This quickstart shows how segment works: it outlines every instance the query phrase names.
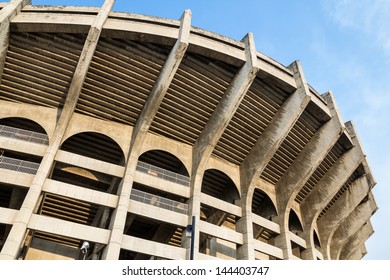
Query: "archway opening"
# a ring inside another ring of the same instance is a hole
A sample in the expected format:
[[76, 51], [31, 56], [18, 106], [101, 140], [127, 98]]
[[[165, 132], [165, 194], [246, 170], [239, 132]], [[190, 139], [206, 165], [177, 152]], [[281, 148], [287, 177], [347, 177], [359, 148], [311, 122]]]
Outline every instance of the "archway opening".
[[299, 234], [303, 232], [303, 227], [298, 216], [295, 212], [295, 211], [291, 209], [290, 211], [289, 218], [289, 230], [294, 233], [298, 235]]
[[139, 157], [139, 162], [145, 163], [171, 172], [185, 176], [189, 177], [189, 174], [186, 167], [185, 166], [182, 162], [182, 161], [172, 154], [165, 151], [159, 150], [152, 150], [144, 153]]
[[72, 136], [65, 140], [61, 146], [61, 150], [62, 150], [77, 154], [95, 159], [111, 163], [118, 165], [124, 165], [125, 161], [125, 157], [123, 152], [120, 146], [111, 138], [103, 134], [94, 132], [83, 132]]

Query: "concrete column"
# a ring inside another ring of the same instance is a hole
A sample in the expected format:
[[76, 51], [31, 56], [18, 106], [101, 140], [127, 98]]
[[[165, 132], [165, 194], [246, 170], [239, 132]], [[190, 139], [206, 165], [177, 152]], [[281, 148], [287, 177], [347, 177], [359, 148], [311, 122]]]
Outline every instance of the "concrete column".
[[364, 243], [360, 247], [356, 248], [356, 250], [349, 256], [348, 260], [360, 260], [367, 254], [367, 250]]
[[344, 246], [341, 253], [340, 258], [342, 260], [347, 260], [354, 255], [355, 251], [363, 246], [365, 242], [374, 232], [370, 219], [357, 233], [352, 236]]
[[336, 260], [340, 259], [341, 251], [344, 245], [349, 239], [352, 236], [364, 225], [375, 212], [378, 208], [374, 198], [370, 192], [368, 201], [363, 201], [343, 222], [336, 231], [332, 239], [330, 247], [330, 256], [332, 260]]
[[[240, 104], [255, 78], [259, 68], [253, 36], [250, 32], [243, 40], [245, 44], [246, 63], [242, 67], [233, 79], [222, 98], [203, 129], [193, 148], [193, 163], [191, 181], [190, 214], [195, 217], [197, 225], [199, 224], [200, 210], [200, 197], [203, 175], [209, 159], [215, 146], [218, 142]], [[195, 258], [199, 251], [199, 228], [195, 226]]]
[[11, 0], [0, 12], [0, 79], [2, 76], [6, 55], [9, 43], [9, 37], [10, 23], [13, 17], [17, 15], [22, 9], [26, 5], [31, 4], [31, 0]]
[[111, 232], [110, 239], [103, 253], [102, 259], [109, 259], [113, 260], [118, 259], [120, 252], [122, 241], [130, 200], [130, 196], [137, 164], [143, 144], [149, 129], [174, 76], [183, 58], [188, 47], [191, 24], [191, 12], [187, 9], [183, 14], [180, 20], [180, 27], [177, 41], [176, 42], [167, 58], [159, 75], [150, 93], [147, 101], [141, 112], [133, 131], [131, 141], [128, 160], [124, 177], [118, 192], [119, 196], [118, 205], [112, 216], [110, 228]]
[[240, 168], [242, 184], [243, 187], [253, 186], [255, 182], [259, 177], [280, 146], [283, 141], [287, 136], [291, 128], [298, 119], [306, 107], [310, 100], [309, 90], [308, 90], [306, 81], [299, 61], [295, 61], [292, 65], [288, 66], [293, 70], [297, 86], [297, 90], [286, 100], [264, 131], [242, 163]]
[[309, 90], [299, 61], [295, 61], [290, 67], [293, 71], [297, 86], [296, 92], [286, 100], [255, 144], [248, 155], [244, 160], [240, 167], [240, 175], [242, 195], [243, 215], [237, 224], [243, 234], [244, 245], [239, 248], [238, 253], [238, 258], [247, 258], [254, 259], [253, 234], [253, 225], [251, 220], [252, 204], [253, 195], [256, 182], [267, 165], [277, 151], [283, 141], [287, 136], [291, 128], [298, 119], [306, 107], [310, 100]]
[[[344, 129], [339, 115], [338, 110], [331, 93], [329, 92], [323, 95], [328, 104], [332, 118], [319, 129], [284, 174], [277, 184], [276, 187], [279, 215], [278, 220], [280, 223], [281, 231], [281, 235], [275, 239], [279, 246], [285, 248], [284, 254], [284, 258], [288, 259], [292, 257], [292, 253], [290, 247], [288, 223], [289, 215], [292, 204], [296, 196], [300, 190], [315, 171], [330, 150], [337, 141]], [[287, 244], [279, 244], [281, 243], [287, 242]]]
[[259, 70], [254, 41], [252, 33], [248, 33], [246, 37], [242, 40], [246, 45], [245, 51], [246, 57], [246, 62], [235, 76], [203, 129], [199, 137], [195, 143], [193, 151], [194, 169], [203, 169], [212, 153], [215, 147], [229, 123], [255, 78], [257, 73]]
[[304, 213], [303, 218], [304, 222], [306, 239], [308, 246], [307, 250], [305, 252], [305, 258], [312, 259], [314, 258], [314, 244], [312, 234], [317, 218], [320, 213], [337, 193], [357, 168], [363, 161], [365, 157], [355, 136], [352, 140], [354, 147], [339, 158], [329, 170], [325, 174], [301, 204], [301, 212]]
[[253, 239], [254, 241], [253, 234], [253, 225], [251, 215], [252, 217], [252, 201], [254, 188], [251, 193], [248, 193], [248, 188], [244, 189], [241, 194], [242, 208], [242, 216], [236, 223], [236, 231], [243, 233], [243, 244], [237, 250], [237, 259], [250, 260], [255, 260], [255, 253]]
[[317, 216], [312, 218], [312, 223], [316, 222], [318, 227], [321, 243], [323, 250], [323, 254], [325, 259], [329, 259], [330, 242], [331, 242], [333, 235], [337, 229], [344, 220], [358, 205], [362, 201], [369, 191], [371, 187], [368, 182], [366, 174], [354, 181], [348, 189], [336, 202], [317, 222], [316, 219]]
[[114, 0], [106, 0], [91, 27], [79, 59], [78, 64], [75, 70], [62, 111], [49, 145], [20, 210], [16, 218], [8, 238], [0, 254], [0, 259], [13, 259], [17, 258], [26, 232], [28, 223], [37, 206], [42, 188], [51, 171], [54, 161], [55, 156], [59, 148], [74, 111], [90, 64], [103, 26], [114, 3]]

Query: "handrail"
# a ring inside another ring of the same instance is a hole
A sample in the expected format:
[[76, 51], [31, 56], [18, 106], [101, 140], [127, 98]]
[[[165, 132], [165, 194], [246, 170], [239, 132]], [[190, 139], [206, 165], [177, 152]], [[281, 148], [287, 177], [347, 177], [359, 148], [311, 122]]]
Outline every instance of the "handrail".
[[24, 141], [31, 142], [39, 144], [48, 145], [49, 141], [47, 135], [42, 133], [39, 133], [27, 130], [21, 129], [3, 125], [0, 125], [0, 136], [3, 136], [9, 138], [22, 140]]
[[165, 180], [180, 184], [181, 185], [189, 187], [190, 185], [190, 180], [188, 176], [186, 176], [157, 167], [140, 161], [138, 161], [136, 169], [137, 171], [161, 178]]
[[187, 214], [188, 210], [188, 205], [185, 203], [180, 202], [173, 200], [165, 198], [152, 194], [138, 190], [134, 189], [132, 189], [130, 197], [130, 199], [137, 201], [154, 206], [172, 211], [183, 214]]
[[12, 158], [6, 157], [0, 155], [0, 168], [16, 171], [31, 174], [36, 174], [40, 164], [32, 162], [20, 160]]

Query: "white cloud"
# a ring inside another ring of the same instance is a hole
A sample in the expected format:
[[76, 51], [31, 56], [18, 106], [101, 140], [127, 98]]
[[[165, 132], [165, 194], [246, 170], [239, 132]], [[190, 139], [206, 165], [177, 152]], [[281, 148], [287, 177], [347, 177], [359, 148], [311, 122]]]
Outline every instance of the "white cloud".
[[359, 1], [353, 0], [324, 0], [323, 4], [331, 19], [342, 28], [350, 28], [361, 32], [365, 35], [367, 40], [372, 42], [388, 56], [390, 57], [390, 1], [386, 0], [363, 0]]

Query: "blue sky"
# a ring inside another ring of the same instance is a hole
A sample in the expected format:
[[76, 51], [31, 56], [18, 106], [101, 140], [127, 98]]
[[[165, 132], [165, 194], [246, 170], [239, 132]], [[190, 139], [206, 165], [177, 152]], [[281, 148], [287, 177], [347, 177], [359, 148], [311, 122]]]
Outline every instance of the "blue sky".
[[[344, 121], [352, 120], [356, 127], [377, 183], [373, 190], [379, 209], [372, 219], [375, 234], [366, 242], [368, 253], [364, 259], [390, 259], [390, 239], [386, 236], [390, 229], [390, 191], [386, 189], [390, 178], [390, 153], [386, 141], [390, 136], [389, 124], [390, 120], [390, 39], [390, 0], [299, 0], [291, 1], [275, 0], [271, 1], [261, 0], [224, 1], [214, 0], [116, 0], [114, 10], [156, 16], [178, 20], [185, 9], [191, 9], [193, 16], [191, 24], [241, 41], [248, 31], [253, 33], [257, 50], [287, 66], [295, 60], [301, 61], [307, 81], [320, 93], [332, 90]], [[104, 0], [32, 0], [33, 4], [102, 6]]]

